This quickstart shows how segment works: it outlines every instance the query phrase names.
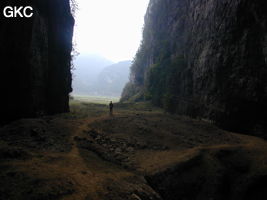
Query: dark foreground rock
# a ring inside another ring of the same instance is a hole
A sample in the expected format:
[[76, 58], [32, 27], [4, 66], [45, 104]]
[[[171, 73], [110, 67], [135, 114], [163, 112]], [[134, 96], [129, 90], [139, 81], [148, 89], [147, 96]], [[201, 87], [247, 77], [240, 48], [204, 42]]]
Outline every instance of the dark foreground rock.
[[[71, 14], [70, 9], [69, 0], [50, 0], [46, 1], [40, 0], [27, 1], [13, 0], [2, 0], [0, 3], [0, 43], [1, 79], [0, 78], [1, 96], [1, 114], [0, 123], [4, 123], [16, 119], [23, 117], [30, 117], [61, 112], [65, 112], [69, 110], [68, 101], [68, 95], [71, 90], [71, 78], [70, 65], [72, 45], [72, 40], [74, 20]], [[34, 10], [34, 15], [30, 18], [5, 18], [2, 12], [5, 6], [32, 6]]]
[[[260, 138], [228, 132], [220, 129], [213, 125], [199, 120], [195, 120], [185, 117], [167, 114], [153, 108], [144, 111], [136, 110], [134, 105], [130, 105], [131, 109], [126, 112], [126, 107], [116, 109], [114, 116], [110, 117], [108, 115], [97, 118], [85, 118], [75, 112], [36, 119], [24, 119], [13, 122], [0, 129], [0, 199], [21, 200], [55, 200], [59, 199], [74, 200], [175, 200], [179, 199], [190, 200], [252, 200], [259, 200], [266, 199], [267, 155], [267, 142]], [[104, 107], [95, 105], [95, 110], [89, 109], [91, 105], [82, 105], [83, 111], [87, 110], [87, 116], [97, 111]], [[70, 117], [74, 114], [78, 117]]]
[[267, 158], [264, 152], [267, 150], [266, 141], [260, 139], [255, 137], [244, 136], [221, 130], [210, 124], [192, 119], [176, 116], [151, 113], [147, 112], [146, 114], [141, 113], [132, 115], [124, 115], [97, 121], [89, 126], [94, 128], [86, 132], [84, 138], [77, 138], [81, 148], [94, 152], [102, 158], [110, 162], [115, 163], [124, 168], [132, 170], [144, 176], [148, 185], [154, 189], [164, 200], [174, 200], [178, 199], [195, 200], [204, 200], [211, 199], [215, 200], [234, 199], [242, 200], [255, 199], [259, 200], [267, 198], [267, 185], [265, 181], [267, 174]]
[[259, 200], [267, 198], [267, 191], [266, 193], [267, 184], [266, 180], [267, 176], [266, 172], [258, 171], [255, 172], [255, 165], [260, 167], [261, 165], [260, 161], [255, 162], [256, 157], [251, 157], [250, 152], [244, 147], [230, 147], [226, 148], [202, 149], [189, 159], [173, 165], [166, 169], [149, 176], [145, 177], [151, 187], [161, 195], [164, 200], [176, 200], [177, 198], [191, 200], [204, 200], [206, 199], [221, 200], [227, 199], [232, 200], [248, 200], [252, 199]]

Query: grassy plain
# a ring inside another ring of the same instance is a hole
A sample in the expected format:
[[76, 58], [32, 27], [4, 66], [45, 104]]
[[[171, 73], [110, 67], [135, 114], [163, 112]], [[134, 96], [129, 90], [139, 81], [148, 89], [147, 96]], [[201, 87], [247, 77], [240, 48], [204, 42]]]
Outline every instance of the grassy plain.
[[88, 103], [103, 104], [109, 104], [110, 101], [113, 101], [115, 103], [119, 102], [120, 97], [110, 97], [98, 96], [94, 96], [78, 95], [73, 95], [74, 101], [84, 102]]

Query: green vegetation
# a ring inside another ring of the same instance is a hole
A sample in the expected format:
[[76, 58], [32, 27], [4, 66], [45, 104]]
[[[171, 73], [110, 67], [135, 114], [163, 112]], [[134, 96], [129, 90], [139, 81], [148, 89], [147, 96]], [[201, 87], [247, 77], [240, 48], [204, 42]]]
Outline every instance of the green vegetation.
[[129, 82], [130, 83], [127, 83], [122, 93], [121, 103], [122, 102], [135, 102], [142, 101], [144, 100], [142, 92], [137, 86]]
[[[148, 72], [148, 76], [146, 86], [146, 91], [145, 96], [147, 99], [152, 101], [152, 103], [158, 106], [163, 107], [166, 111], [171, 112], [175, 112], [175, 106], [178, 101], [179, 90], [180, 86], [177, 77], [181, 77], [181, 74], [185, 68], [186, 64], [184, 59], [182, 56], [178, 56], [173, 59], [168, 58], [168, 59], [159, 60], [158, 64], [153, 65]], [[163, 58], [167, 55], [162, 55]]]
[[[178, 98], [180, 90], [180, 82], [182, 78], [182, 74], [186, 67], [186, 62], [184, 56], [180, 55], [173, 58], [170, 54], [169, 47], [166, 41], [163, 41], [164, 45], [158, 51], [158, 61], [148, 68], [146, 75], [146, 80], [142, 77], [135, 77], [136, 84], [129, 83], [125, 86], [123, 94], [122, 101], [134, 101], [145, 100], [152, 101], [153, 104], [157, 106], [163, 107], [166, 111], [174, 113], [176, 109], [176, 105], [178, 101]], [[141, 48], [138, 52], [131, 70], [133, 74], [145, 74], [137, 71], [143, 69], [142, 65], [144, 54], [144, 52]], [[143, 91], [135, 85], [145, 85], [145, 90]]]
[[[165, 23], [167, 16], [168, 18], [166, 4], [161, 7], [157, 6], [152, 6], [152, 9], [150, 18], [160, 20], [158, 22], [159, 26], [153, 26], [152, 21], [148, 20], [147, 19], [143, 33], [143, 41], [135, 57], [131, 70], [132, 77], [131, 82], [126, 85], [122, 94], [122, 101], [138, 101], [143, 100], [150, 101], [155, 105], [163, 108], [170, 113], [176, 113], [179, 99], [179, 94], [184, 93], [182, 85], [183, 81], [182, 81], [189, 73], [185, 72], [187, 64], [186, 59], [183, 53], [177, 54], [177, 47], [175, 43], [169, 39], [168, 30], [162, 29], [160, 25], [161, 23]], [[153, 13], [158, 13], [154, 17]]]

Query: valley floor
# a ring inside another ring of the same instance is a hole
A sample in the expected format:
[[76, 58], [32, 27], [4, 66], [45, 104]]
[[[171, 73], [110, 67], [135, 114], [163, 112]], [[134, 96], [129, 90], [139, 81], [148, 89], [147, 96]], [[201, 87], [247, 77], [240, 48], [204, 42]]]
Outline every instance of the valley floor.
[[224, 131], [211, 124], [181, 116], [168, 114], [146, 103], [128, 104], [115, 104], [114, 116], [108, 116], [108, 105], [96, 104], [76, 100], [71, 102], [71, 112], [67, 114], [48, 116], [37, 119], [22, 119], [0, 128], [0, 199], [46, 200], [48, 199], [79, 200], [152, 200], [201, 199], [205, 200], [230, 199], [267, 199], [267, 142], [259, 138]]

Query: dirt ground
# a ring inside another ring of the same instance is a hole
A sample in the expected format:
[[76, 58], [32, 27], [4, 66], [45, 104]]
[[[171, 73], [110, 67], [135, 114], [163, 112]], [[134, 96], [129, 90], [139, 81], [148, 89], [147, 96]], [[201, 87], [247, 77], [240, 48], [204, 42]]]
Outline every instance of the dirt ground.
[[70, 113], [44, 117], [37, 119], [22, 119], [0, 128], [0, 199], [50, 200], [54, 199], [71, 200], [142, 200], [211, 199], [267, 199], [267, 144], [265, 140], [258, 138], [224, 131], [209, 123], [182, 116], [167, 114], [147, 103], [127, 104], [115, 104], [113, 117], [108, 115], [108, 106], [86, 102], [72, 101]]

